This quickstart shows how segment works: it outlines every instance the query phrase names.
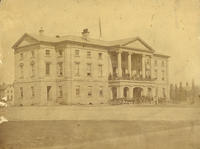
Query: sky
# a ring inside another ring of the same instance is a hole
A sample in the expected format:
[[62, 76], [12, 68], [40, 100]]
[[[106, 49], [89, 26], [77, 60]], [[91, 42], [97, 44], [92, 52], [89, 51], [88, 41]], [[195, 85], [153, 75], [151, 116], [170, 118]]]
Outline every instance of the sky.
[[84, 27], [89, 29], [91, 38], [99, 38], [99, 17], [101, 18], [102, 36], [102, 40], [113, 40], [138, 36], [144, 40], [157, 51], [170, 56], [169, 63], [169, 77], [170, 83], [189, 82], [193, 79], [195, 80], [196, 84], [200, 84], [200, 0], [117, 0], [36, 0], [1, 0], [0, 7], [0, 82], [4, 81], [10, 83], [14, 82], [14, 52], [11, 46], [25, 33], [37, 33], [41, 26], [45, 31], [45, 35], [49, 36], [62, 35], [75, 35], [79, 36]]

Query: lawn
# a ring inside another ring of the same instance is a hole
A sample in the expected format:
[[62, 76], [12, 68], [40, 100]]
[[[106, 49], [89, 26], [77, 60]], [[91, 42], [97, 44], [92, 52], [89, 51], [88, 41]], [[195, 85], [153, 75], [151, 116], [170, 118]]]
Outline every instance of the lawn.
[[115, 138], [131, 136], [152, 132], [158, 132], [162, 130], [170, 130], [195, 125], [199, 125], [199, 122], [189, 121], [115, 121], [117, 120], [109, 121], [99, 121], [91, 120], [77, 121], [67, 120], [63, 121], [59, 120], [60, 121], [11, 121], [0, 125], [0, 149], [14, 149], [37, 148], [57, 146], [66, 146], [72, 144], [80, 144], [86, 142], [93, 142], [98, 140], [102, 140], [111, 138]]

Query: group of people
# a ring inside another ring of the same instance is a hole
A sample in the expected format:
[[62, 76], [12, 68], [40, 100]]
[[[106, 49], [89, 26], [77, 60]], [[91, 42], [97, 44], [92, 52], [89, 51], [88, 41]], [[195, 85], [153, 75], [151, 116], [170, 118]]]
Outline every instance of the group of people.
[[121, 104], [128, 104], [126, 103], [130, 104], [128, 103], [135, 104], [159, 104], [163, 102], [163, 99], [162, 99], [157, 96], [152, 97], [146, 96], [142, 96], [140, 97], [126, 98], [114, 99], [117, 101]]
[[[128, 71], [128, 70], [123, 71], [122, 74], [122, 78], [134, 80], [142, 80], [143, 79], [142, 72], [140, 69], [139, 70], [135, 71], [137, 70], [132, 70], [131, 75]], [[113, 73], [113, 76], [110, 72], [109, 79], [115, 79], [119, 78], [119, 76], [118, 72], [114, 72], [116, 73]], [[147, 79], [151, 79], [151, 76], [150, 71], [146, 71], [145, 78]]]

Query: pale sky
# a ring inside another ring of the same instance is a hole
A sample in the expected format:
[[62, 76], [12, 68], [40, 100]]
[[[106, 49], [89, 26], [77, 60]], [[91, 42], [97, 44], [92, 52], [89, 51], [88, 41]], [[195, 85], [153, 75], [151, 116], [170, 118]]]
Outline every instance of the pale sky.
[[196, 83], [200, 84], [200, 0], [1, 0], [0, 7], [0, 60], [2, 60], [2, 64], [0, 64], [0, 81], [11, 82], [14, 80], [14, 56], [11, 46], [26, 32], [37, 33], [41, 26], [43, 27], [46, 35], [54, 36], [58, 34], [61, 35], [79, 35], [83, 28], [88, 28], [90, 32], [90, 37], [95, 38], [99, 37], [98, 19], [101, 17], [103, 40], [112, 40], [139, 36], [157, 51], [158, 51], [171, 56], [169, 67], [170, 82], [172, 83], [182, 81], [183, 83], [195, 79]]

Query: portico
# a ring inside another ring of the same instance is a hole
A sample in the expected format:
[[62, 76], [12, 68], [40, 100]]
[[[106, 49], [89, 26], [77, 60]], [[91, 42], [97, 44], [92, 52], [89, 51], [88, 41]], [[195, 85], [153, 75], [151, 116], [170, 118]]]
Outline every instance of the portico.
[[110, 51], [111, 62], [112, 66], [112, 71], [109, 77], [109, 84], [111, 91], [111, 99], [125, 99], [133, 100], [137, 98], [138, 99], [142, 97], [153, 97], [154, 92], [153, 94], [154, 88], [155, 88], [153, 75], [152, 70], [152, 65], [153, 65], [152, 61], [153, 55], [151, 51], [140, 51], [131, 49], [127, 49], [126, 48], [122, 49]]
[[151, 62], [152, 54], [150, 53], [142, 53], [136, 52], [129, 50], [119, 50], [117, 51], [111, 51], [110, 54], [112, 58], [111, 60], [112, 66], [112, 73], [110, 73], [109, 79], [112, 80], [116, 80], [114, 79], [121, 80], [151, 80], [152, 78]]

